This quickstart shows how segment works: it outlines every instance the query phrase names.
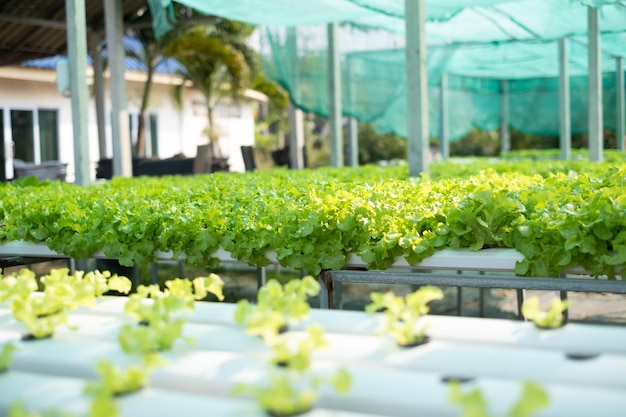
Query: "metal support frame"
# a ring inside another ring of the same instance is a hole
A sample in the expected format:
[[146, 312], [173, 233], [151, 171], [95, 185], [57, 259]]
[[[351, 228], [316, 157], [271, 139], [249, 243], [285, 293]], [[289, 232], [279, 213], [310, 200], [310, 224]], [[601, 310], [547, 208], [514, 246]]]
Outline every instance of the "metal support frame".
[[419, 176], [422, 172], [429, 173], [429, 134], [428, 91], [426, 57], [425, 14], [425, 0], [405, 0], [406, 50], [406, 73], [407, 85], [406, 89], [407, 101], [406, 117], [407, 121], [407, 137], [408, 147], [407, 151], [410, 176]]
[[[347, 164], [352, 167], [358, 167], [359, 163], [358, 127], [358, 121], [353, 115], [348, 118], [348, 127], [347, 132], [348, 136], [347, 147]], [[355, 96], [355, 92], [352, 86], [353, 82], [352, 77], [352, 68], [349, 56], [346, 60], [346, 70], [347, 74], [346, 81], [346, 93], [350, 104], [349, 105], [350, 110], [354, 111], [354, 104], [356, 100]]]
[[299, 94], [299, 67], [297, 41], [297, 28], [293, 27], [288, 28], [287, 38], [288, 49], [294, 53], [291, 59], [292, 69], [291, 67], [292, 77], [292, 99], [288, 109], [289, 113], [290, 126], [289, 145], [289, 151], [290, 165], [291, 169], [301, 169], [305, 167], [304, 154], [304, 148], [305, 144], [304, 137], [304, 121], [303, 112], [293, 104], [298, 100]]
[[341, 73], [340, 60], [337, 42], [338, 22], [328, 24], [327, 28], [328, 40], [328, 79], [329, 101], [330, 139], [330, 164], [334, 167], [342, 167], [344, 163], [342, 124], [341, 80]]
[[264, 286], [265, 286], [267, 282], [266, 271], [266, 267], [258, 267], [257, 270], [257, 289], [259, 289]]
[[567, 38], [561, 38], [558, 43], [559, 55], [559, 115], [560, 149], [561, 160], [571, 160], [571, 115], [570, 92], [569, 61], [569, 43]]
[[302, 169], [305, 167], [304, 154], [304, 119], [303, 112], [290, 103], [288, 107], [290, 124], [289, 147], [289, 151], [290, 165], [291, 169]]
[[626, 101], [625, 92], [625, 85], [624, 66], [623, 57], [616, 57], [616, 101], [617, 123], [616, 133], [617, 145], [617, 149], [622, 150], [626, 149], [624, 141], [626, 124], [625, 119], [626, 116], [625, 111]]
[[131, 143], [130, 138], [126, 91], [123, 40], [123, 27], [122, 4], [121, 0], [104, 0], [106, 25], [107, 46], [110, 74], [111, 123], [113, 151], [113, 176], [132, 176]]
[[356, 118], [350, 117], [348, 120], [348, 160], [349, 166], [354, 167], [359, 167], [359, 156], [358, 133], [358, 122]]
[[441, 157], [445, 159], [450, 156], [449, 145], [449, 125], [448, 92], [448, 74], [444, 72], [441, 76], [440, 87], [440, 116], [441, 114], [440, 123], [440, 147]]
[[602, 116], [603, 112], [602, 101], [602, 81], [601, 58], [601, 46], [599, 26], [599, 9], [588, 6], [588, 66], [589, 70], [588, 81], [588, 127], [589, 157], [590, 161], [602, 162], [603, 158], [603, 123]]
[[509, 89], [508, 80], [501, 80], [501, 124], [500, 128], [501, 144], [501, 152], [506, 152], [510, 151], [511, 147], [510, 140], [510, 127], [509, 114], [510, 110], [509, 101]]
[[[619, 280], [603, 280], [579, 278], [551, 278], [496, 275], [463, 274], [417, 273], [374, 271], [355, 271], [342, 270], [338, 271], [322, 271], [319, 277], [319, 281], [322, 287], [320, 294], [320, 308], [333, 308], [333, 291], [335, 282], [352, 282], [386, 284], [423, 285], [430, 285], [454, 287], [481, 288], [498, 288], [524, 290], [543, 290], [567, 292], [582, 292], [626, 294], [626, 282]], [[523, 298], [518, 291], [518, 301], [521, 305]]]
[[526, 320], [522, 313], [522, 306], [524, 302], [525, 298], [525, 289], [517, 289], [516, 291], [517, 307], [517, 318], [521, 320]]
[[88, 125], [88, 113], [89, 101], [86, 75], [87, 67], [87, 42], [85, 0], [66, 0], [67, 48], [69, 65], [73, 133], [74, 155], [75, 184], [86, 185], [90, 183], [90, 172]]

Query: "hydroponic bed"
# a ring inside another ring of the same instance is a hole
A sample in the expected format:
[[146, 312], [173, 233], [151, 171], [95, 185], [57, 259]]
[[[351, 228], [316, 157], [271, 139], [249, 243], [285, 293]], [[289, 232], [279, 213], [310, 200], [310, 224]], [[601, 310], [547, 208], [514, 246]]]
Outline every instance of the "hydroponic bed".
[[[460, 386], [466, 391], [479, 386], [494, 415], [505, 415], [519, 396], [523, 381], [536, 380], [548, 394], [548, 405], [534, 415], [560, 417], [623, 416], [626, 409], [626, 327], [573, 324], [551, 330], [538, 330], [531, 323], [473, 318], [424, 316], [419, 324], [428, 323], [429, 343], [413, 348], [398, 348], [390, 337], [376, 334], [382, 316], [358, 312], [312, 310], [309, 318], [291, 329], [298, 333], [313, 322], [324, 327], [330, 346], [313, 354], [313, 369], [324, 372], [343, 366], [353, 379], [350, 389], [345, 395], [323, 389], [315, 408], [307, 416], [354, 416], [358, 415], [413, 416], [459, 416], [459, 408], [448, 401], [450, 390], [445, 378], [471, 378]], [[177, 343], [172, 351], [162, 354], [169, 363], [153, 372], [148, 388], [119, 397], [120, 414], [124, 416], [210, 415], [215, 416], [263, 416], [263, 411], [251, 398], [229, 395], [235, 384], [263, 382], [275, 366], [268, 363], [271, 351], [260, 338], [248, 335], [234, 320], [235, 304], [197, 302], [193, 313], [185, 315], [184, 335], [194, 337], [195, 343]], [[103, 357], [120, 366], [136, 362], [138, 358], [123, 352], [116, 338], [121, 326], [133, 321], [122, 312], [127, 298], [112, 297], [101, 300], [93, 311], [81, 308], [68, 314], [71, 327], [59, 327], [51, 339], [20, 341], [25, 329], [13, 318], [7, 306], [0, 307], [0, 343], [15, 341], [18, 345], [10, 370], [0, 376], [0, 414], [5, 415], [10, 404], [20, 400], [30, 409], [58, 408], [79, 415], [87, 414], [89, 403], [83, 392], [86, 381], [94, 378], [97, 361]]]

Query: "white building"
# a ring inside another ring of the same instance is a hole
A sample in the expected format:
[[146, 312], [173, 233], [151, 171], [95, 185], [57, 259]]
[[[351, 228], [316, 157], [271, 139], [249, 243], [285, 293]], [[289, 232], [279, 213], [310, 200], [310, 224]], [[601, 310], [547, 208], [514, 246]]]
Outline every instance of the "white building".
[[[70, 100], [59, 93], [56, 81], [56, 64], [53, 68], [0, 67], [0, 155], [0, 179], [10, 179], [14, 177], [14, 158], [38, 164], [47, 161], [59, 161], [67, 164], [67, 181], [73, 182], [74, 176], [74, 162], [71, 105]], [[173, 86], [181, 81], [180, 77], [166, 74], [155, 74], [146, 123], [146, 156], [168, 158], [180, 154], [190, 157], [196, 156], [197, 146], [208, 143], [208, 139], [204, 133], [208, 123], [204, 96], [197, 90], [189, 87], [184, 88], [181, 106], [176, 105], [173, 99]], [[222, 135], [220, 145], [223, 155], [229, 157], [230, 171], [245, 171], [241, 149], [242, 145], [254, 145], [254, 117], [258, 100], [264, 100], [265, 96], [250, 90], [245, 100], [238, 104], [222, 102], [215, 110], [215, 122]], [[137, 121], [145, 78], [144, 72], [126, 70], [128, 108], [131, 128], [131, 138], [135, 142]], [[95, 103], [92, 94], [88, 111], [89, 125], [89, 154], [92, 165], [91, 176], [94, 181], [97, 161], [101, 158], [111, 158], [112, 152], [110, 127], [107, 122], [106, 139], [106, 155], [100, 155], [96, 120]], [[110, 110], [107, 81], [105, 74], [105, 108]], [[91, 85], [92, 77], [87, 80]]]

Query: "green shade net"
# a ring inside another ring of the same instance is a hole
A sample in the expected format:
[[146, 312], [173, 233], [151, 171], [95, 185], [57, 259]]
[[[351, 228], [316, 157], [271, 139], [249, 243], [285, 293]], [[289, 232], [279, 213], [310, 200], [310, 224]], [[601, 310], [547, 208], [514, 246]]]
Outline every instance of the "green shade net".
[[[603, 82], [604, 126], [610, 130], [616, 127], [615, 57], [626, 55], [626, 2], [605, 0], [427, 0], [425, 6], [429, 95], [430, 136], [440, 137], [442, 98], [440, 83], [443, 74], [447, 75], [448, 87], [445, 93], [447, 106], [449, 139], [454, 141], [476, 127], [483, 130], [494, 130], [501, 124], [502, 80], [507, 80], [510, 126], [526, 133], [559, 135], [558, 64], [558, 39], [568, 36], [572, 132], [581, 133], [587, 131], [587, 67], [588, 55], [586, 34], [588, 13], [587, 6], [601, 7], [600, 14]], [[201, 12], [259, 24], [259, 44], [265, 73], [288, 90], [292, 100], [300, 109], [328, 116], [328, 79], [327, 22], [342, 21], [338, 36], [342, 78], [341, 82], [343, 114], [374, 125], [377, 130], [407, 136], [404, 0], [322, 0], [313, 2], [286, 0], [181, 0], [180, 2]], [[149, 0], [167, 8], [169, 0]]]
[[[501, 120], [502, 92], [501, 80], [508, 80], [509, 121], [511, 127], [529, 134], [559, 135], [558, 41], [530, 41], [480, 44], [428, 45], [428, 61], [430, 137], [440, 137], [441, 125], [441, 76], [445, 73], [448, 78], [447, 98], [449, 139], [454, 142], [476, 127], [484, 131], [498, 128]], [[378, 131], [406, 136], [406, 67], [403, 37], [380, 30], [366, 30], [345, 24], [340, 30], [339, 47], [342, 53], [342, 103], [344, 115], [353, 116], [364, 122], [371, 122]], [[289, 90], [293, 101], [303, 110], [328, 116], [328, 75], [325, 26], [290, 28], [272, 26], [263, 28], [262, 49], [266, 74]], [[588, 51], [585, 37], [574, 37], [568, 41], [572, 130], [573, 134], [587, 131], [587, 74]], [[606, 53], [602, 55], [604, 116], [604, 126], [609, 129], [616, 129], [615, 56]], [[609, 33], [602, 36], [602, 45], [613, 54], [626, 56], [626, 33]]]

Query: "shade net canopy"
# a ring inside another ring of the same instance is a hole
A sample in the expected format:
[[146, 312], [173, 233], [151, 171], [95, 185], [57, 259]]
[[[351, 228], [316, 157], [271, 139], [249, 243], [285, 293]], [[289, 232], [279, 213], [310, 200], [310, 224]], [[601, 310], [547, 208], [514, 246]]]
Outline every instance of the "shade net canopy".
[[[503, 99], [508, 101], [510, 127], [527, 133], [559, 135], [559, 96], [558, 92], [559, 56], [558, 39], [568, 37], [572, 133], [584, 133], [587, 129], [587, 30], [588, 6], [599, 7], [603, 81], [604, 127], [611, 129], [617, 127], [615, 78], [616, 58], [626, 56], [626, 1], [600, 0], [426, 0], [425, 10], [429, 95], [430, 137], [440, 137], [441, 127], [442, 91], [439, 84], [444, 74], [447, 80], [445, 99], [447, 109], [449, 140], [457, 140], [474, 128], [493, 130], [501, 124]], [[392, 132], [406, 137], [406, 81], [404, 0], [322, 0], [316, 1], [264, 0], [179, 0], [199, 12], [259, 24], [258, 39], [265, 73], [288, 90], [293, 103], [303, 110], [328, 116], [328, 46], [326, 22], [341, 22], [338, 35], [340, 58], [343, 114], [374, 125], [379, 132]], [[156, 2], [166, 11], [170, 0], [149, 0], [154, 15]], [[508, 95], [503, 96], [503, 79], [507, 82]]]

